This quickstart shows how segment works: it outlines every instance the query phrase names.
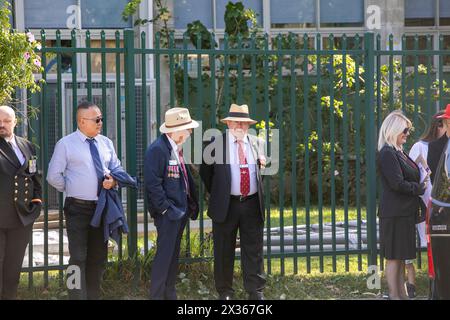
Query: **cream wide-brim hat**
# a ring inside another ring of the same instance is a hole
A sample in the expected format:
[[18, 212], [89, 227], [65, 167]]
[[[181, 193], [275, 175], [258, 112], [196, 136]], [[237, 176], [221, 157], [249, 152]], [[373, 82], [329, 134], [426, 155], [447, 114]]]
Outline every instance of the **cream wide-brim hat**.
[[198, 127], [200, 124], [196, 121], [191, 119], [189, 111], [187, 108], [176, 107], [170, 109], [166, 111], [165, 116], [165, 122], [161, 125], [159, 129], [161, 133], [171, 133], [188, 129], [193, 129]]
[[230, 121], [247, 122], [251, 124], [254, 124], [258, 122], [252, 119], [251, 119], [249, 115], [248, 106], [244, 104], [244, 105], [231, 104], [229, 112], [228, 117], [225, 118], [220, 120], [222, 123], [226, 123], [226, 121]]

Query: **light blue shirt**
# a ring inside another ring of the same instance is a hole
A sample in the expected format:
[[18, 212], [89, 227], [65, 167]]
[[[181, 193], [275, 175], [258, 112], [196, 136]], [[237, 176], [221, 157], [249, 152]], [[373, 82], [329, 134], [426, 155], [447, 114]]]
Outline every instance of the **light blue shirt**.
[[[89, 138], [78, 130], [58, 140], [48, 167], [47, 182], [61, 192], [65, 192], [67, 197], [72, 197], [84, 200], [98, 200], [97, 192], [98, 190], [98, 181], [94, 163], [90, 151], [88, 139]], [[98, 149], [101, 160], [103, 166], [104, 174], [108, 174], [114, 169], [120, 165], [120, 162], [116, 155], [112, 141], [108, 138], [102, 135], [95, 136], [95, 144]]]

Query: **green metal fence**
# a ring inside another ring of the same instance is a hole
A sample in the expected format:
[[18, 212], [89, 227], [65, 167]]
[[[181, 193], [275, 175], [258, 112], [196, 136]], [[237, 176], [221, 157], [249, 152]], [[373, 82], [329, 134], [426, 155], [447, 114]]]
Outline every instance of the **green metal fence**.
[[[391, 37], [388, 50], [381, 50], [381, 40], [372, 33], [351, 37], [323, 37], [319, 35], [294, 35], [234, 37], [226, 35], [219, 45], [213, 33], [209, 39], [185, 36], [178, 43], [172, 34], [167, 38], [168, 48], [161, 48], [161, 35], [156, 33], [154, 48], [147, 48], [145, 32], [136, 38], [133, 30], [116, 31], [115, 48], [106, 48], [105, 32], [101, 33], [101, 48], [91, 48], [90, 32], [84, 33], [86, 47], [76, 48], [76, 31], [71, 34], [72, 47], [62, 47], [60, 32], [56, 31], [56, 46], [45, 46], [46, 32], [41, 32], [43, 66], [49, 66], [49, 58], [56, 64], [54, 79], [49, 81], [49, 68], [41, 75], [47, 82], [39, 95], [30, 95], [32, 103], [40, 107], [38, 119], [30, 121], [29, 136], [38, 144], [44, 177], [56, 141], [76, 128], [75, 115], [76, 105], [83, 99], [93, 100], [101, 107], [104, 117], [104, 134], [113, 138], [119, 158], [123, 160], [129, 173], [142, 179], [143, 154], [148, 144], [155, 139], [166, 108], [181, 105], [188, 106], [194, 119], [202, 120], [203, 130], [211, 128], [225, 129], [219, 120], [226, 114], [231, 103], [248, 103], [252, 117], [260, 121], [256, 128], [279, 129], [277, 140], [273, 140], [270, 129], [262, 133], [268, 145], [279, 144], [279, 173], [265, 178], [266, 206], [266, 272], [294, 273], [318, 271], [365, 270], [367, 265], [381, 264], [378, 258], [376, 209], [378, 192], [375, 164], [377, 130], [384, 116], [392, 109], [402, 108], [413, 121], [416, 128], [414, 141], [423, 130], [435, 111], [449, 102], [444, 62], [449, 53], [446, 49], [432, 50], [430, 40], [428, 50], [417, 50], [417, 37], [414, 50], [394, 50]], [[63, 196], [44, 183], [43, 242], [44, 265], [33, 266], [33, 242], [28, 253], [29, 266], [22, 270], [28, 272], [31, 287], [34, 272], [43, 271], [46, 286], [50, 271], [59, 270], [59, 283], [63, 284], [64, 248]], [[121, 259], [151, 252], [149, 240], [155, 240], [141, 187], [138, 191], [127, 190], [123, 194], [130, 232], [119, 244], [113, 259]], [[182, 262], [190, 262], [211, 259], [210, 223], [205, 213], [187, 226], [183, 243]], [[50, 217], [57, 217], [57, 249], [49, 250]], [[62, 71], [62, 55], [72, 56], [70, 76]], [[197, 176], [202, 212], [208, 207], [204, 188]], [[93, 77], [92, 58], [100, 54], [101, 72]], [[87, 73], [82, 79], [77, 76], [77, 61], [85, 61]], [[150, 55], [154, 62], [155, 79], [148, 79], [147, 68]], [[114, 73], [108, 72], [107, 55], [115, 55]], [[56, 251], [57, 262], [49, 263], [50, 251]], [[419, 59], [426, 56], [426, 66], [419, 65]]]

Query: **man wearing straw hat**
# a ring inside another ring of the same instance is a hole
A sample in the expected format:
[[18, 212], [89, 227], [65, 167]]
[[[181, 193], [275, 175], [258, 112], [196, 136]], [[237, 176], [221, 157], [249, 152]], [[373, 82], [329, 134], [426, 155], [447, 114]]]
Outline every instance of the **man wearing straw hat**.
[[197, 128], [199, 124], [190, 118], [189, 109], [176, 107], [168, 110], [165, 115], [165, 121], [160, 128], [161, 136], [149, 146], [145, 154], [144, 167], [144, 173], [145, 187], [149, 210], [157, 230], [157, 250], [152, 267], [150, 289], [150, 299], [159, 300], [177, 300], [175, 287], [181, 239], [184, 228], [189, 218], [196, 220], [199, 209], [195, 185], [188, 167], [183, 159], [182, 145], [189, 138], [193, 128]]
[[[228, 130], [222, 137], [217, 137], [211, 141], [211, 146], [215, 143], [215, 159], [208, 165], [204, 159], [200, 169], [200, 175], [210, 195], [208, 213], [213, 222], [214, 260], [214, 268], [215, 286], [221, 300], [232, 300], [234, 291], [232, 286], [237, 233], [239, 229], [240, 239], [241, 263], [243, 274], [244, 286], [250, 300], [264, 300], [263, 290], [266, 282], [264, 273], [263, 260], [264, 197], [262, 180], [260, 170], [265, 166], [265, 159], [257, 137], [248, 134], [249, 125], [257, 123], [249, 117], [248, 106], [232, 104], [229, 111], [229, 116], [221, 121], [228, 125]], [[223, 150], [223, 154], [219, 156], [216, 155]]]

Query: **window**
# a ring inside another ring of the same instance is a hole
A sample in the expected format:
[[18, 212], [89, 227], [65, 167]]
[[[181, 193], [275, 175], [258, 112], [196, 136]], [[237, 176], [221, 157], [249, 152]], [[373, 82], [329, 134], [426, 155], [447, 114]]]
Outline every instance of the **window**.
[[305, 28], [314, 27], [316, 24], [316, 0], [279, 0], [270, 2], [271, 26], [274, 28]]
[[[417, 50], [423, 50], [432, 49], [433, 47], [433, 38], [431, 38], [430, 48], [427, 48], [427, 36], [423, 35], [418, 36]], [[412, 50], [416, 49], [415, 46], [415, 36], [407, 36], [406, 39], [406, 49], [408, 50]], [[428, 57], [431, 57], [431, 65], [433, 65], [433, 57], [431, 56], [422, 55], [421, 57], [419, 54], [418, 59], [418, 65], [422, 64], [426, 66], [427, 66], [428, 62]], [[406, 65], [409, 66], [415, 66], [415, 55], [411, 56], [406, 56]]]
[[52, 0], [34, 0], [32, 1], [24, 1], [24, 9], [25, 27], [31, 29], [67, 28], [67, 20], [69, 20], [71, 15], [70, 6], [76, 5], [76, 0], [60, 0], [56, 1]]
[[15, 12], [14, 8], [12, 4], [12, 0], [8, 0], [7, 3], [9, 3], [8, 9], [10, 10], [11, 14], [9, 16], [9, 22], [12, 27], [15, 28], [15, 21], [14, 12]]
[[362, 27], [364, 23], [364, 0], [320, 0], [320, 27]]
[[[229, 1], [230, 0], [216, 0], [216, 24], [217, 28], [222, 29], [226, 28], [225, 27], [224, 17], [226, 6]], [[258, 25], [261, 26], [263, 22], [262, 15], [263, 15], [262, 4], [262, 0], [242, 0], [243, 5], [247, 9], [251, 9], [256, 12], [257, 16]]]
[[439, 14], [440, 20], [439, 24], [442, 26], [446, 26], [450, 25], [450, 1], [448, 0], [440, 0], [439, 5]]
[[176, 29], [187, 29], [187, 24], [199, 19], [206, 27], [210, 29], [213, 28], [212, 4], [212, 0], [178, 0], [174, 2], [174, 23]]
[[[72, 29], [77, 25], [76, 20], [77, 4], [77, 0], [60, 0], [56, 1], [52, 0], [30, 0], [24, 1], [24, 9], [25, 27], [31, 29]], [[101, 0], [93, 1], [81, 0], [81, 26], [83, 29], [94, 28], [102, 29], [113, 28], [122, 28], [131, 27], [131, 21], [127, 22], [122, 20], [121, 13], [128, 0]]]
[[[57, 74], [57, 54], [53, 53], [49, 53], [46, 55], [47, 59], [47, 64], [45, 68], [45, 72], [52, 74]], [[72, 53], [61, 53], [61, 73], [71, 73], [72, 61]], [[56, 40], [45, 40], [46, 47], [56, 47]], [[72, 47], [71, 40], [61, 40], [61, 47]]]
[[[102, 73], [102, 66], [101, 53], [91, 53], [91, 63], [92, 73]], [[116, 73], [116, 53], [107, 53], [105, 58], [106, 64], [106, 73]], [[101, 48], [101, 40], [91, 40], [91, 48]], [[105, 48], [115, 48], [116, 46], [115, 40], [106, 40]], [[120, 56], [120, 72], [124, 73], [124, 56], [122, 53]], [[123, 42], [121, 39], [120, 43], [120, 47], [123, 47]]]
[[110, 0], [104, 1], [81, 0], [81, 14], [82, 28], [87, 29], [111, 29], [132, 27], [132, 23], [130, 19], [126, 23], [122, 18], [122, 11], [128, 2], [128, 0]]
[[[450, 50], [450, 35], [446, 35], [444, 36], [443, 45], [443, 49], [446, 50]], [[445, 66], [450, 66], [450, 55], [444, 55], [443, 58], [443, 62]]]
[[[322, 49], [325, 50], [342, 49], [343, 47], [343, 41], [342, 37], [333, 37], [333, 42], [331, 45], [329, 37], [323, 37], [322, 40]], [[347, 38], [346, 49], [350, 50], [355, 49], [362, 49], [363, 45], [364, 39], [361, 35], [359, 41], [359, 46], [357, 46], [355, 37], [351, 37], [347, 36]]]
[[405, 26], [435, 26], [435, 21], [436, 1], [434, 0], [422, 1], [424, 0], [405, 0]]

